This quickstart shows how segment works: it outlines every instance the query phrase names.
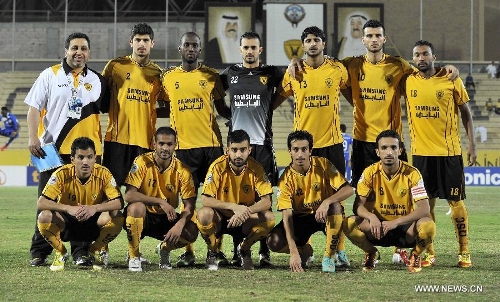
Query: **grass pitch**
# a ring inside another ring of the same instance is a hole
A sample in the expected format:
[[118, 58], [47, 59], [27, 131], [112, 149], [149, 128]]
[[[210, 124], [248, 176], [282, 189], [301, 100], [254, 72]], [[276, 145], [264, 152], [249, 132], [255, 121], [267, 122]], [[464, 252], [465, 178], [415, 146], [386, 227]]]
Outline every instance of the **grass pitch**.
[[[476, 301], [495, 301], [500, 295], [500, 265], [498, 249], [500, 240], [498, 219], [500, 211], [500, 187], [468, 187], [466, 204], [469, 212], [470, 232], [470, 245], [473, 267], [468, 269], [457, 269], [457, 243], [449, 216], [444, 215], [448, 209], [446, 201], [439, 201], [436, 206], [437, 228], [436, 242], [437, 262], [435, 267], [426, 269], [417, 274], [409, 274], [406, 268], [392, 265], [392, 248], [380, 248], [382, 261], [374, 272], [362, 273], [361, 265], [364, 253], [347, 240], [346, 250], [352, 264], [352, 268], [331, 274], [321, 274], [321, 260], [326, 238], [318, 232], [313, 238], [316, 261], [304, 274], [290, 273], [288, 266], [288, 255], [272, 253], [272, 260], [278, 266], [273, 269], [260, 269], [258, 265], [257, 244], [252, 251], [256, 269], [252, 272], [230, 267], [211, 272], [204, 268], [206, 247], [200, 235], [195, 243], [197, 262], [196, 268], [180, 269], [175, 267], [169, 271], [162, 271], [157, 268], [158, 256], [154, 252], [157, 241], [147, 237], [141, 244], [141, 252], [155, 264], [143, 266], [144, 271], [140, 273], [129, 272], [125, 260], [127, 243], [124, 231], [110, 245], [111, 264], [109, 268], [98, 272], [80, 269], [68, 262], [64, 272], [51, 272], [48, 267], [29, 267], [29, 246], [35, 223], [36, 203], [36, 187], [0, 188], [0, 301], [53, 301], [60, 300], [99, 301], [337, 301], [423, 301], [427, 300], [446, 301], [470, 299]], [[228, 258], [232, 257], [232, 238], [226, 235], [224, 243], [224, 251]], [[347, 215], [351, 214], [352, 199], [347, 201]], [[171, 255], [173, 262], [182, 251], [177, 249]], [[277, 212], [277, 222], [281, 218]]]

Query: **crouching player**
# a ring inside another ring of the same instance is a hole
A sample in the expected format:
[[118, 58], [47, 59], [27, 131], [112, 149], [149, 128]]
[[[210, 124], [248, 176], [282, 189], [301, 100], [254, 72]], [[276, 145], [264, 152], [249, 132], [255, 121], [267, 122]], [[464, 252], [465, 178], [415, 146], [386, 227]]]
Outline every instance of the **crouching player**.
[[312, 234], [326, 229], [326, 243], [322, 266], [322, 272], [335, 272], [335, 260], [343, 218], [343, 208], [340, 202], [353, 194], [353, 189], [344, 177], [327, 158], [312, 156], [313, 138], [311, 134], [303, 130], [299, 130], [288, 134], [287, 145], [292, 161], [283, 173], [278, 182], [279, 193], [277, 199], [277, 211], [282, 211], [283, 219], [270, 233], [267, 240], [269, 248], [275, 252], [290, 254], [290, 267], [293, 272], [303, 272], [308, 259], [312, 254], [312, 246], [307, 243]]
[[108, 169], [96, 163], [95, 144], [90, 138], [81, 137], [74, 140], [71, 147], [71, 164], [64, 165], [54, 172], [47, 183], [38, 201], [38, 208], [41, 212], [38, 217], [38, 227], [43, 237], [56, 251], [55, 257], [50, 269], [54, 271], [63, 271], [68, 257], [68, 252], [62, 241], [94, 241], [89, 251], [94, 256], [93, 263], [93, 268], [98, 270], [107, 265], [107, 259], [106, 252], [101, 256], [101, 248], [117, 237], [121, 230], [124, 220], [120, 210], [123, 206], [121, 194], [116, 188], [116, 182]]
[[217, 253], [217, 239], [223, 234], [229, 234], [237, 238], [244, 238], [237, 250], [243, 269], [250, 270], [254, 268], [251, 256], [251, 246], [256, 242], [266, 237], [275, 224], [274, 214], [270, 211], [271, 205], [272, 186], [262, 166], [250, 156], [251, 150], [249, 135], [243, 130], [236, 130], [228, 134], [227, 141], [227, 154], [220, 157], [213, 162], [208, 171], [204, 184], [202, 194], [202, 207], [197, 214], [199, 230], [208, 247], [206, 265], [209, 270], [218, 270]]
[[353, 207], [354, 216], [347, 217], [344, 223], [344, 232], [351, 242], [365, 251], [364, 271], [374, 270], [378, 251], [375, 246], [395, 246], [407, 248], [412, 248], [408, 270], [413, 273], [421, 271], [421, 254], [433, 241], [436, 231], [436, 225], [430, 217], [430, 208], [428, 198], [420, 172], [415, 168], [407, 163], [398, 159], [401, 152], [399, 135], [393, 130], [385, 130], [379, 134], [376, 140], [376, 152], [381, 160], [365, 169], [357, 185], [357, 195]]
[[[127, 203], [125, 210], [126, 221], [124, 227], [127, 233], [129, 256], [128, 266], [130, 271], [142, 271], [140, 255], [140, 241], [143, 237], [148, 236], [161, 240], [157, 247], [157, 251], [160, 256], [159, 269], [171, 269], [170, 251], [188, 245], [196, 240], [198, 233], [197, 226], [191, 219], [195, 210], [196, 196], [194, 183], [189, 169], [177, 159], [173, 155], [177, 140], [176, 132], [171, 127], [159, 127], [155, 134], [154, 151], [143, 154], [136, 158], [125, 181], [126, 187], [125, 199]], [[179, 202], [179, 194], [185, 207], [180, 214], [176, 212]]]

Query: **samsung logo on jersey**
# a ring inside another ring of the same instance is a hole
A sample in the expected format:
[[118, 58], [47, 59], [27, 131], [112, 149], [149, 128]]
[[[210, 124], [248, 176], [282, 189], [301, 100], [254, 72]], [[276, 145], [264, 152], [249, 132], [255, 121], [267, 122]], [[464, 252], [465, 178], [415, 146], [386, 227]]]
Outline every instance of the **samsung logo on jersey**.
[[483, 167], [466, 167], [464, 172], [465, 176], [465, 184], [471, 186], [500, 186], [500, 168], [496, 167], [487, 168]]

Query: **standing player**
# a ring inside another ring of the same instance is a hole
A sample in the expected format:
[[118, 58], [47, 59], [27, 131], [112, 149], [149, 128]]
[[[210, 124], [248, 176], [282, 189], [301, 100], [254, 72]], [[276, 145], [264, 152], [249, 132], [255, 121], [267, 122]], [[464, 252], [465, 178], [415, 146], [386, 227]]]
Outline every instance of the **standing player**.
[[[142, 271], [139, 248], [141, 238], [149, 236], [162, 241], [156, 248], [160, 256], [159, 269], [171, 269], [170, 256], [170, 251], [182, 247], [195, 241], [198, 234], [197, 226], [191, 219], [195, 211], [196, 196], [194, 184], [189, 169], [173, 156], [176, 143], [176, 133], [171, 127], [160, 127], [155, 134], [155, 150], [137, 157], [134, 162], [126, 180], [126, 188], [125, 199], [128, 204], [125, 209], [127, 237], [129, 241], [129, 252], [130, 258], [128, 265], [130, 271]], [[180, 214], [176, 213], [179, 202], [179, 194], [185, 206]]]
[[220, 157], [213, 162], [209, 169], [203, 186], [202, 199], [203, 206], [198, 212], [198, 227], [203, 238], [207, 244], [208, 250], [206, 265], [209, 270], [218, 270], [217, 253], [218, 249], [217, 240], [222, 234], [229, 234], [243, 239], [237, 250], [243, 269], [250, 270], [254, 269], [251, 254], [251, 248], [254, 243], [266, 237], [275, 224], [274, 214], [270, 211], [271, 203], [272, 187], [262, 166], [254, 159], [249, 156], [251, 152], [250, 138], [244, 130], [236, 130], [229, 133], [227, 139], [227, 154]]
[[[26, 97], [25, 102], [29, 107], [27, 118], [29, 137], [29, 149], [32, 156], [41, 157], [44, 153], [40, 146], [50, 143], [54, 143], [64, 163], [71, 163], [71, 143], [78, 137], [85, 136], [98, 143], [95, 152], [98, 164], [101, 159], [101, 141], [100, 112], [109, 106], [109, 93], [104, 80], [100, 74], [88, 68], [86, 64], [90, 56], [90, 41], [87, 35], [83, 33], [72, 33], [65, 39], [65, 58], [59, 63], [44, 70], [37, 79]], [[30, 248], [32, 266], [45, 265], [47, 256], [51, 253], [52, 248], [39, 233], [36, 225]], [[73, 257], [77, 265], [90, 265], [90, 259], [86, 252], [89, 248], [83, 243], [71, 242]], [[38, 196], [40, 196], [45, 185], [55, 169], [39, 173]]]
[[0, 128], [0, 135], [2, 136], [9, 137], [8, 141], [5, 145], [0, 148], [1, 151], [3, 151], [9, 146], [12, 141], [18, 137], [19, 137], [19, 132], [21, 128], [21, 127], [15, 115], [11, 113], [9, 109], [6, 107], [1, 107], [1, 116], [2, 116], [1, 120], [3, 121], [4, 125], [5, 128]]
[[[272, 185], [277, 185], [278, 174], [272, 139], [272, 117], [273, 113], [272, 104], [276, 98], [276, 90], [283, 78], [283, 73], [276, 66], [260, 65], [260, 55], [263, 50], [260, 37], [256, 32], [245, 32], [240, 39], [240, 51], [243, 61], [227, 68], [220, 76], [225, 89], [229, 91], [231, 112], [230, 131], [243, 129], [249, 134], [252, 151], [250, 156], [262, 165]], [[260, 266], [273, 266], [270, 259], [270, 254], [265, 240], [261, 240], [259, 252]], [[237, 239], [234, 243], [234, 254], [233, 261], [238, 262], [236, 247], [239, 243]]]
[[[171, 68], [162, 73], [161, 80], [170, 109], [170, 124], [177, 134], [176, 157], [190, 169], [193, 177], [196, 193], [200, 184], [205, 178], [208, 168], [212, 162], [223, 154], [220, 130], [215, 117], [215, 109], [222, 116], [228, 119], [230, 115], [230, 109], [225, 105], [224, 100], [225, 93], [217, 70], [208, 67], [198, 62], [201, 51], [201, 40], [195, 32], [187, 32], [182, 35], [178, 49], [181, 54], [182, 62], [180, 66]], [[177, 265], [183, 266], [194, 265], [195, 257], [192, 247], [188, 247], [185, 253], [180, 256]], [[219, 258], [227, 263], [223, 254], [219, 252]]]
[[129, 42], [132, 49], [132, 54], [114, 59], [108, 62], [103, 71], [103, 75], [111, 94], [107, 128], [104, 140], [104, 152], [103, 165], [109, 168], [116, 180], [118, 186], [122, 186], [133, 162], [136, 157], [152, 149], [153, 145], [153, 137], [156, 127], [156, 104], [161, 98], [160, 92], [161, 88], [160, 78], [161, 68], [149, 59], [151, 50], [154, 46], [154, 33], [151, 27], [144, 23], [138, 23], [132, 28]]
[[276, 252], [290, 253], [290, 269], [295, 272], [302, 272], [305, 267], [307, 260], [312, 254], [312, 247], [307, 242], [311, 235], [319, 231], [326, 232], [326, 240], [325, 251], [322, 263], [322, 271], [328, 273], [335, 272], [335, 254], [339, 242], [339, 238], [342, 231], [343, 209], [341, 202], [353, 194], [353, 190], [341, 172], [328, 160], [322, 157], [311, 156], [313, 148], [313, 136], [306, 131], [300, 130], [290, 133], [287, 140], [288, 150], [292, 159], [291, 163], [285, 170], [279, 180], [278, 209], [283, 215], [283, 219], [272, 231], [268, 237], [268, 242], [271, 249]]
[[435, 224], [429, 217], [429, 204], [422, 177], [417, 169], [397, 157], [402, 153], [400, 136], [394, 130], [385, 130], [376, 137], [376, 151], [381, 160], [365, 169], [358, 183], [357, 194], [353, 208], [354, 215], [345, 219], [343, 226], [346, 236], [366, 253], [362, 270], [367, 271], [374, 270], [378, 252], [375, 246], [395, 246], [412, 248], [408, 270], [413, 273], [421, 272], [421, 254], [433, 241], [436, 230]]
[[[429, 198], [432, 218], [435, 222], [434, 208], [437, 198], [446, 199], [451, 208], [451, 217], [459, 245], [458, 260], [458, 267], [471, 267], [471, 261], [468, 246], [468, 214], [464, 203], [465, 195], [465, 188], [462, 153], [460, 139], [458, 120], [458, 111], [460, 111], [462, 123], [466, 131], [469, 142], [467, 150], [467, 159], [469, 167], [476, 161], [476, 155], [473, 120], [468, 105], [469, 97], [460, 77], [453, 81], [447, 80], [445, 69], [433, 67], [436, 59], [433, 45], [426, 41], [417, 41], [413, 49], [413, 61], [419, 70], [408, 77], [404, 86], [410, 131], [413, 165], [421, 171]], [[434, 265], [436, 259], [433, 244], [428, 249], [422, 263], [424, 267]]]
[[[297, 75], [297, 79], [292, 78], [289, 74], [285, 74], [282, 84], [283, 88], [280, 94], [284, 99], [292, 95], [295, 97], [294, 130], [305, 130], [312, 134], [316, 146], [312, 151], [312, 155], [326, 158], [345, 176], [345, 159], [343, 153], [343, 140], [340, 128], [339, 105], [339, 91], [346, 88], [348, 77], [346, 69], [338, 60], [324, 56], [323, 52], [326, 45], [326, 37], [324, 32], [316, 26], [305, 28], [301, 36], [302, 46], [306, 55], [303, 72]], [[345, 267], [350, 265], [344, 250], [345, 237], [341, 234], [338, 250], [338, 264]]]
[[101, 269], [108, 263], [104, 263], [100, 253], [102, 247], [117, 237], [122, 228], [124, 220], [120, 210], [123, 206], [123, 201], [120, 193], [116, 188], [115, 180], [108, 169], [96, 163], [96, 150], [94, 142], [90, 139], [85, 137], [81, 137], [74, 140], [71, 146], [71, 164], [65, 165], [55, 171], [46, 185], [38, 201], [38, 208], [41, 212], [38, 217], [38, 228], [45, 239], [56, 251], [53, 263], [49, 268], [53, 271], [64, 271], [65, 263], [68, 258], [67, 250], [62, 242], [71, 240], [86, 241], [94, 241], [90, 249], [93, 259], [93, 269]]

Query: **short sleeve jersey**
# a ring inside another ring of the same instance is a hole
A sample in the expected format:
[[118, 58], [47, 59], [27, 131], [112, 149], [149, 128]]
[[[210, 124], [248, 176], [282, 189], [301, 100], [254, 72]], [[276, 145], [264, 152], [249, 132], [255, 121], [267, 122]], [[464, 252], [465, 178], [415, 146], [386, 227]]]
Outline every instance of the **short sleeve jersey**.
[[426, 156], [454, 156], [461, 155], [461, 148], [459, 128], [459, 121], [458, 106], [466, 104], [469, 100], [467, 92], [460, 77], [451, 82], [446, 75], [446, 70], [440, 68], [432, 77], [426, 78], [420, 75], [418, 71], [415, 72], [407, 78], [405, 86], [407, 111], [408, 117], [411, 141], [411, 151], [413, 155]]
[[[253, 205], [258, 198], [273, 193], [271, 184], [267, 177], [263, 168], [258, 162], [249, 156], [245, 169], [239, 175], [235, 175], [230, 166], [228, 155], [223, 155], [214, 161], [209, 168], [203, 187], [202, 194], [212, 197], [224, 202], [229, 202], [241, 205], [249, 206]], [[228, 217], [232, 216], [232, 211], [221, 211], [224, 215]]]
[[108, 200], [112, 200], [121, 197], [121, 193], [116, 188], [116, 183], [110, 171], [106, 168], [98, 164], [95, 164], [91, 175], [83, 184], [76, 174], [74, 164], [68, 164], [59, 168], [52, 174], [43, 191], [42, 195], [49, 199], [57, 202], [63, 204], [75, 206], [79, 204], [84, 205], [96, 205]]
[[161, 90], [160, 76], [162, 69], [156, 64], [151, 61], [145, 65], [141, 65], [131, 58], [131, 56], [124, 56], [108, 62], [103, 71], [103, 76], [111, 93], [107, 127], [104, 141], [115, 142], [126, 145], [132, 145], [147, 149], [152, 149], [153, 145], [153, 138], [156, 128], [156, 102], [162, 99]]
[[340, 119], [339, 112], [340, 108], [339, 99], [339, 95], [340, 89], [346, 88], [346, 83], [348, 79], [348, 75], [345, 67], [338, 60], [327, 57], [321, 66], [313, 68], [304, 62], [304, 72], [297, 75], [297, 79], [293, 79], [287, 72], [284, 76], [280, 94], [285, 97], [293, 95], [295, 99], [294, 114], [294, 130], [305, 130], [312, 134], [314, 139], [315, 147], [320, 148], [326, 147], [343, 142], [340, 127]]
[[67, 155], [71, 154], [71, 144], [77, 137], [87, 137], [93, 140], [96, 146], [96, 155], [102, 155], [101, 142], [100, 111], [101, 103], [109, 101], [109, 94], [103, 77], [98, 73], [86, 67], [80, 74], [74, 74], [64, 59], [61, 64], [55, 65], [44, 70], [39, 76], [30, 90], [24, 102], [41, 112], [38, 134], [41, 144], [55, 143], [59, 153]]
[[172, 128], [177, 132], [178, 138], [176, 149], [181, 150], [205, 147], [218, 147], [222, 146], [220, 130], [216, 120], [214, 101], [224, 98], [225, 94], [221, 81], [220, 76], [216, 70], [201, 64], [193, 71], [186, 71], [180, 66], [171, 68], [165, 71], [161, 77], [162, 86], [166, 94], [167, 99], [170, 104], [170, 123]]
[[277, 67], [264, 65], [250, 69], [246, 68], [240, 63], [228, 67], [221, 75], [222, 82], [226, 91], [229, 91], [231, 112], [231, 131], [243, 129], [250, 135], [250, 144], [263, 145], [265, 141], [270, 142], [273, 136], [272, 129], [272, 117], [273, 113], [271, 105], [273, 96], [276, 92], [277, 87], [281, 84], [283, 73]]
[[357, 195], [369, 198], [373, 193], [375, 197], [373, 207], [369, 206], [374, 214], [382, 221], [390, 221], [400, 217], [408, 215], [415, 207], [415, 203], [421, 200], [428, 198], [420, 172], [414, 167], [403, 161], [400, 161], [399, 171], [390, 179], [383, 170], [380, 162], [375, 163], [365, 169], [357, 185]]
[[305, 175], [298, 172], [291, 167], [291, 165], [287, 167], [281, 176], [278, 183], [278, 187], [277, 208], [279, 212], [287, 209], [292, 209], [294, 214], [314, 214], [324, 199], [329, 197], [337, 192], [341, 188], [348, 183], [346, 179], [328, 159], [321, 157], [311, 156], [311, 166]]
[[[189, 169], [176, 158], [173, 157], [171, 163], [164, 171], [160, 171], [154, 159], [154, 152], [149, 152], [139, 156], [135, 159], [130, 171], [125, 181], [126, 184], [135, 187], [141, 193], [145, 195], [165, 199], [173, 208], [177, 208], [179, 204], [179, 194], [182, 199], [194, 198], [196, 194], [193, 180]], [[148, 212], [156, 214], [165, 214], [159, 205], [147, 205], [146, 207]]]
[[349, 75], [349, 80], [347, 85], [351, 88], [354, 107], [353, 139], [366, 142], [375, 142], [378, 134], [385, 130], [393, 130], [402, 135], [401, 104], [400, 99], [402, 95], [399, 88], [399, 84], [404, 75], [410, 74], [413, 70], [410, 64], [404, 59], [384, 54], [384, 58], [375, 64], [368, 61], [365, 56], [353, 57], [349, 57], [342, 60], [348, 71]]

